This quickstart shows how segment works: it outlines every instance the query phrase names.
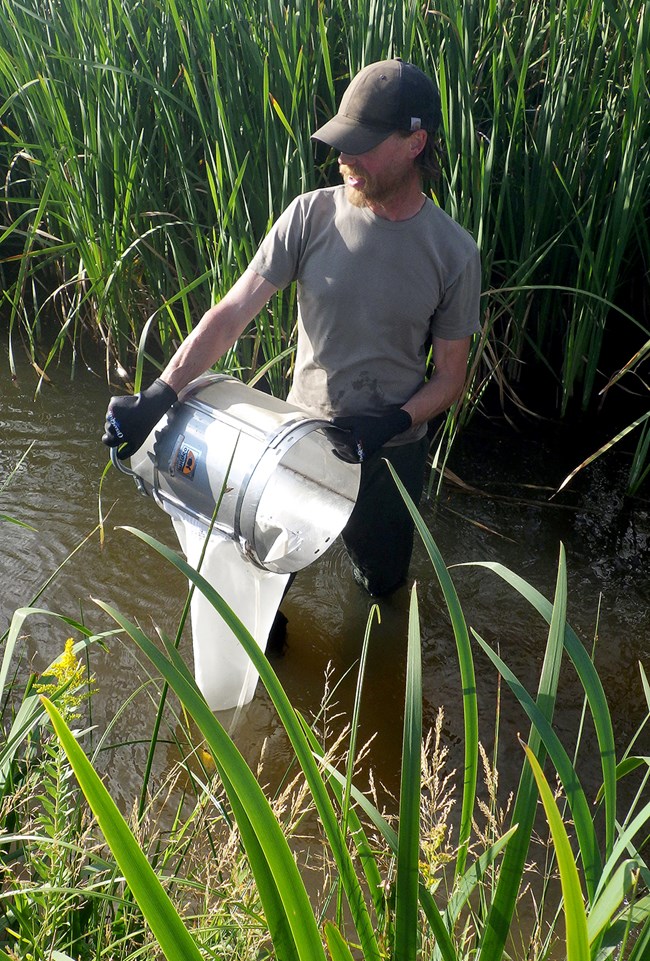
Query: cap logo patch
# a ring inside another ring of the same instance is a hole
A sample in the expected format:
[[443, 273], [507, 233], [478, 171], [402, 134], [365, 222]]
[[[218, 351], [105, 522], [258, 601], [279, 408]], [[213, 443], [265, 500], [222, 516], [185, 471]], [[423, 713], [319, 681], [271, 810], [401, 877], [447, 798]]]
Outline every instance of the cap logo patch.
[[410, 126], [410, 131], [413, 132], [420, 129], [422, 125], [421, 118], [417, 117], [411, 117]]

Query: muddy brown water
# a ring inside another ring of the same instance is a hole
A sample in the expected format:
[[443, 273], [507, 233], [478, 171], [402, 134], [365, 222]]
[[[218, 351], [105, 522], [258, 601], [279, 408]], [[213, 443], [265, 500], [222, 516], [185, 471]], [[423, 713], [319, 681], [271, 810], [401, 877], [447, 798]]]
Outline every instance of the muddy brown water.
[[[648, 667], [650, 588], [650, 504], [642, 499], [626, 500], [622, 494], [626, 463], [621, 453], [593, 465], [567, 493], [549, 502], [549, 495], [576, 462], [577, 449], [559, 445], [557, 432], [517, 434], [510, 429], [476, 421], [455, 446], [449, 467], [472, 491], [448, 479], [438, 502], [426, 501], [421, 510], [448, 566], [485, 560], [503, 563], [551, 598], [554, 589], [561, 542], [566, 548], [569, 587], [568, 620], [589, 648], [597, 636], [596, 661], [611, 707], [619, 753], [626, 747], [646, 712], [637, 662]], [[77, 368], [74, 381], [62, 365], [51, 371], [51, 381], [35, 396], [36, 376], [24, 357], [18, 356], [18, 377], [11, 379], [5, 346], [0, 350], [0, 512], [32, 526], [33, 530], [0, 520], [0, 635], [7, 629], [15, 609], [28, 605], [60, 566], [34, 606], [81, 620], [98, 632], [115, 626], [92, 599], [110, 602], [154, 636], [156, 628], [173, 637], [187, 593], [183, 577], [121, 526], [132, 525], [177, 548], [169, 518], [150, 500], [139, 495], [130, 479], [110, 468], [101, 492], [101, 508], [106, 518], [104, 546], [96, 533], [100, 479], [108, 459], [100, 440], [109, 391], [100, 372]], [[309, 718], [319, 712], [325, 687], [337, 688], [328, 714], [335, 731], [351, 711], [356, 672], [371, 602], [351, 578], [346, 554], [338, 542], [317, 562], [300, 573], [282, 607], [289, 619], [287, 652], [273, 664], [294, 705]], [[157, 696], [128, 639], [113, 638], [91, 654], [98, 690], [91, 702], [95, 744], [107, 730], [96, 765], [108, 775], [113, 796], [128, 808], [138, 796]], [[409, 595], [406, 587], [380, 606], [382, 622], [373, 629], [361, 710], [361, 740], [373, 737], [360, 786], [368, 766], [390, 793], [398, 790]], [[451, 571], [468, 624], [494, 646], [523, 682], [534, 692], [544, 652], [547, 627], [507, 585], [486, 569], [462, 566]], [[416, 543], [411, 574], [417, 584], [422, 636], [425, 729], [431, 725], [442, 706], [451, 766], [461, 764], [463, 735], [460, 682], [453, 636], [438, 584], [422, 544]], [[291, 755], [267, 693], [259, 684], [253, 701], [238, 718], [225, 717], [240, 748], [253, 765], [266, 741], [265, 777], [280, 780]], [[66, 624], [46, 614], [33, 614], [26, 620], [19, 645], [19, 678], [43, 669], [59, 654], [70, 631]], [[498, 764], [503, 792], [515, 788], [522, 761], [517, 735], [528, 732], [528, 723], [505, 690], [501, 699]], [[481, 740], [490, 751], [494, 742], [497, 681], [493, 667], [475, 646]], [[555, 726], [571, 753], [583, 703], [569, 661], [563, 673]], [[589, 798], [600, 783], [594, 738], [587, 724], [581, 767]], [[178, 756], [171, 742], [159, 748], [155, 773], [161, 778]], [[191, 663], [191, 640], [187, 628], [180, 649]]]

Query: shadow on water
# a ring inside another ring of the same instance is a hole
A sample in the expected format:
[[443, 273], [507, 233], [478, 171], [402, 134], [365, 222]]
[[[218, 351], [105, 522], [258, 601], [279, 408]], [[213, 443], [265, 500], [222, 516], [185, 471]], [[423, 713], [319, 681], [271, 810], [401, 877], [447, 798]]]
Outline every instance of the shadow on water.
[[[549, 496], [576, 462], [571, 449], [559, 444], [557, 430], [526, 436], [478, 424], [460, 437], [449, 467], [467, 486], [446, 479], [439, 503], [425, 502], [421, 510], [448, 565], [497, 560], [522, 576], [549, 597], [553, 596], [560, 542], [566, 546], [569, 582], [568, 620], [589, 649], [597, 638], [596, 660], [612, 711], [619, 748], [626, 747], [643, 715], [643, 696], [636, 662], [647, 659], [650, 555], [650, 504], [623, 497], [625, 466], [618, 455], [594, 464], [563, 496], [549, 502]], [[2, 632], [16, 608], [30, 603], [42, 584], [97, 525], [99, 480], [108, 458], [100, 440], [109, 390], [100, 377], [81, 370], [70, 384], [66, 371], [58, 370], [35, 398], [35, 374], [23, 360], [18, 378], [12, 382], [5, 352], [0, 357], [1, 476], [5, 479], [32, 442], [31, 450], [1, 495], [0, 511], [30, 524], [36, 531], [1, 522]], [[169, 518], [112, 469], [103, 487], [103, 512], [108, 514], [104, 547], [95, 532], [44, 591], [36, 605], [83, 620], [96, 631], [113, 627], [91, 599], [95, 597], [112, 604], [152, 634], [157, 629], [174, 636], [186, 594], [184, 578], [120, 526], [130, 524], [177, 548]], [[274, 665], [294, 705], [309, 717], [319, 713], [325, 687], [335, 690], [327, 710], [333, 729], [342, 725], [334, 716], [350, 712], [365, 625], [372, 602], [351, 578], [347, 555], [337, 542], [319, 562], [300, 572], [282, 607], [288, 617], [288, 650]], [[92, 666], [98, 681], [92, 719], [99, 732], [113, 724], [99, 767], [109, 772], [114, 796], [129, 807], [138, 795], [155, 708], [155, 693], [128, 643], [115, 638], [106, 652], [94, 652]], [[372, 739], [366, 764], [390, 794], [397, 793], [404, 684], [409, 592], [406, 587], [380, 605], [381, 621], [373, 630], [362, 707], [362, 740]], [[469, 625], [494, 646], [529, 689], [535, 691], [546, 640], [546, 626], [495, 574], [476, 567], [453, 567], [452, 574]], [[452, 766], [461, 764], [462, 728], [460, 687], [453, 636], [440, 591], [422, 545], [417, 542], [411, 572], [417, 583], [422, 629], [426, 727], [432, 726], [439, 707], [443, 707]], [[253, 765], [266, 740], [265, 776], [271, 782], [282, 777], [291, 757], [266, 692], [259, 686], [253, 701], [235, 721], [235, 740]], [[42, 614], [28, 619], [21, 643], [22, 672], [42, 670], [64, 648], [66, 626]], [[514, 788], [522, 762], [516, 734], [526, 734], [529, 725], [506, 692], [501, 692], [498, 763], [503, 791]], [[486, 658], [475, 651], [482, 741], [489, 753], [494, 741], [497, 680]], [[556, 721], [557, 732], [572, 745], [582, 706], [579, 689], [569, 669], [563, 675]], [[593, 736], [587, 731], [584, 772], [588, 796], [593, 796], [599, 782]], [[158, 773], [162, 773], [176, 758], [173, 746], [158, 756]], [[191, 660], [191, 641], [187, 630], [180, 649]], [[146, 687], [127, 702], [141, 683]]]

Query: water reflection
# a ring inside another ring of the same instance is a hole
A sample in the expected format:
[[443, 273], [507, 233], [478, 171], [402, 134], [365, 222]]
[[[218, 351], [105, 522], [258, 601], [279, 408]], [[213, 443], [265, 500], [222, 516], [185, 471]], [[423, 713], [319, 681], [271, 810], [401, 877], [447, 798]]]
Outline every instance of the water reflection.
[[[108, 601], [149, 631], [175, 635], [185, 598], [185, 579], [121, 526], [133, 525], [178, 549], [169, 518], [150, 500], [139, 496], [131, 482], [111, 468], [100, 493], [106, 536], [102, 547], [97, 529], [100, 479], [108, 458], [100, 442], [103, 415], [110, 392], [99, 376], [80, 370], [72, 384], [61, 369], [35, 398], [36, 376], [22, 360], [18, 380], [11, 381], [5, 352], [0, 357], [0, 475], [6, 479], [26, 449], [28, 454], [2, 493], [0, 511], [33, 526], [36, 532], [0, 521], [2, 579], [1, 620], [4, 632], [16, 607], [28, 605], [72, 551], [77, 551], [38, 597], [37, 606], [78, 619], [98, 631], [115, 627], [92, 599]], [[553, 595], [560, 541], [566, 545], [569, 577], [569, 620], [589, 648], [597, 635], [596, 661], [613, 711], [619, 748], [626, 746], [642, 717], [643, 695], [636, 664], [648, 655], [649, 555], [648, 503], [623, 500], [624, 469], [597, 462], [568, 494], [549, 504], [539, 477], [552, 489], [575, 463], [575, 457], [558, 449], [554, 438], [522, 438], [477, 426], [464, 435], [453, 455], [451, 469], [479, 494], [447, 482], [439, 505], [426, 504], [422, 510], [447, 564], [497, 560], [526, 578], [547, 596]], [[287, 653], [273, 664], [292, 701], [308, 718], [319, 713], [325, 687], [335, 688], [329, 716], [350, 711], [359, 656], [371, 602], [351, 578], [346, 553], [336, 543], [319, 562], [300, 572], [283, 607], [289, 618]], [[112, 724], [97, 766], [110, 773], [114, 795], [128, 806], [138, 794], [156, 702], [155, 690], [128, 640], [110, 639], [106, 653], [98, 649], [91, 656], [100, 691], [93, 700], [93, 721], [99, 734]], [[382, 622], [374, 626], [362, 708], [362, 740], [373, 737], [368, 762], [388, 791], [397, 792], [409, 595], [405, 588], [380, 606]], [[475, 567], [457, 567], [451, 571], [469, 624], [496, 647], [524, 684], [535, 690], [546, 639], [546, 625], [494, 573]], [[422, 628], [426, 727], [443, 705], [452, 764], [460, 765], [462, 737], [461, 695], [453, 636], [438, 586], [422, 544], [417, 543], [411, 572], [417, 584]], [[253, 702], [238, 716], [225, 716], [242, 751], [254, 765], [263, 741], [267, 741], [266, 779], [281, 778], [291, 756], [266, 693], [260, 686]], [[28, 618], [21, 641], [22, 673], [42, 670], [61, 651], [69, 631], [65, 624], [41, 614]], [[522, 762], [514, 735], [529, 728], [509, 694], [502, 692], [499, 764], [504, 792], [512, 787]], [[496, 677], [486, 657], [476, 652], [482, 740], [490, 750], [495, 729]], [[561, 736], [572, 737], [580, 721], [580, 690], [569, 667], [564, 673], [556, 724]], [[585, 752], [588, 794], [599, 781], [596, 759]], [[175, 760], [173, 744], [157, 758], [159, 774]], [[191, 642], [188, 633], [181, 640], [181, 651], [191, 660]], [[130, 693], [143, 689], [124, 707]], [[595, 743], [588, 729], [587, 748]]]

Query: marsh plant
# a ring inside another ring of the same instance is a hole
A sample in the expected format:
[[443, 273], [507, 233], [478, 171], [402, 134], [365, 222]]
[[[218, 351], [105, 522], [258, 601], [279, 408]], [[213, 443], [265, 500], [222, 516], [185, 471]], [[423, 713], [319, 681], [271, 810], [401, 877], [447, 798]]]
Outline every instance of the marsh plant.
[[[74, 727], [82, 717], [83, 707], [92, 690], [92, 679], [87, 679], [85, 666], [75, 653], [73, 638], [68, 638], [61, 655], [40, 679], [30, 678], [24, 700], [7, 733], [2, 752], [2, 805], [0, 809], [0, 870], [3, 894], [2, 913], [4, 938], [7, 944], [15, 944], [19, 955], [47, 953], [53, 932], [57, 931], [56, 944], [71, 945], [83, 938], [89, 927], [88, 900], [82, 889], [90, 880], [86, 847], [90, 852], [93, 846], [87, 809], [79, 803], [77, 785], [68, 760], [57, 738], [42, 725], [26, 723], [26, 708], [35, 707], [40, 695], [53, 697], [67, 725]], [[11, 716], [10, 705], [6, 704], [4, 714]]]
[[[567, 571], [561, 550], [553, 601], [498, 563], [479, 564], [486, 577], [499, 577], [533, 606], [548, 634], [536, 692], [529, 692], [490, 644], [468, 627], [450, 574], [421, 518], [396, 478], [413, 516], [439, 584], [457, 653], [464, 722], [462, 768], [449, 771], [440, 724], [431, 734], [422, 730], [421, 640], [416, 586], [410, 597], [400, 790], [393, 812], [381, 811], [372, 790], [363, 794], [355, 783], [365, 664], [372, 645], [373, 609], [361, 649], [356, 693], [348, 726], [333, 737], [321, 718], [310, 724], [289, 701], [268, 659], [215, 590], [175, 552], [143, 532], [128, 528], [120, 536], [135, 536], [157, 552], [201, 590], [235, 633], [256, 667], [292, 748], [293, 762], [282, 793], [270, 796], [202, 696], [173, 639], [151, 640], [138, 625], [108, 603], [97, 602], [117, 628], [95, 636], [68, 620], [82, 636], [68, 656], [97, 644], [132, 643], [161, 682], [162, 723], [155, 728], [151, 750], [166, 733], [178, 744], [180, 780], [157, 788], [147, 767], [141, 802], [125, 818], [97, 773], [98, 747], [89, 755], [82, 731], [72, 726], [66, 704], [79, 675], [54, 674], [47, 697], [29, 688], [13, 719], [2, 755], [5, 823], [0, 866], [10, 885], [1, 896], [5, 957], [167, 957], [170, 961], [216, 957], [350, 961], [354, 958], [447, 961], [509, 957], [593, 961], [610, 958], [644, 961], [650, 950], [650, 873], [642, 855], [650, 817], [647, 795], [650, 759], [637, 751], [650, 714], [650, 688], [640, 667], [648, 711], [636, 737], [619, 759], [605, 694], [591, 657], [567, 621]], [[479, 747], [475, 647], [479, 645], [531, 721], [523, 744], [506, 746], [522, 757], [520, 780], [510, 800], [498, 797], [498, 765]], [[583, 713], [594, 725], [602, 785], [596, 797], [588, 798], [580, 780], [581, 732], [573, 746], [563, 744], [552, 722], [560, 679], [571, 663], [584, 695]], [[43, 880], [33, 866], [49, 862], [52, 837], [20, 814], [36, 802], [39, 819], [52, 823], [51, 803], [65, 805], [68, 837], [56, 835], [56, 845], [73, 853], [60, 888]], [[322, 884], [311, 883], [300, 853], [303, 834], [318, 847]], [[5, 678], [30, 608], [15, 614], [2, 664]], [[541, 853], [532, 842], [542, 811], [550, 829]], [[164, 794], [172, 801], [171, 829], [161, 832], [159, 815]], [[29, 900], [41, 910], [38, 930], [31, 929], [21, 908]], [[619, 782], [637, 778], [638, 789], [623, 809]], [[83, 932], [65, 920], [67, 910], [84, 911]], [[70, 787], [72, 770], [89, 806]], [[522, 925], [519, 912], [523, 896], [531, 899]], [[538, 883], [531, 886], [531, 859], [537, 863]]]
[[[462, 423], [493, 387], [510, 414], [530, 406], [545, 413], [591, 407], [618, 371], [634, 365], [639, 379], [626, 378], [629, 424], [648, 409], [645, 382], [650, 335], [644, 313], [650, 252], [646, 212], [650, 173], [650, 23], [645, 0], [581, 0], [416, 4], [409, 0], [325, 0], [321, 3], [268, 0], [163, 0], [153, 6], [133, 1], [0, 0], [0, 268], [3, 272], [3, 314], [8, 317], [10, 354], [20, 337], [45, 374], [67, 339], [81, 355], [89, 334], [105, 345], [107, 377], [138, 390], [145, 360], [160, 364], [245, 266], [272, 221], [296, 193], [336, 179], [334, 157], [314, 154], [308, 134], [331, 113], [349, 76], [371, 60], [399, 54], [437, 77], [443, 104], [439, 183], [433, 186], [439, 202], [475, 236], [482, 252], [484, 336], [475, 341], [471, 385], [459, 416]], [[275, 394], [286, 394], [295, 342], [295, 295], [290, 291], [278, 296], [222, 363], [248, 381], [264, 370]], [[54, 316], [59, 320], [54, 346], [42, 355], [38, 345], [41, 324]], [[647, 424], [639, 445], [641, 464], [647, 463]]]

